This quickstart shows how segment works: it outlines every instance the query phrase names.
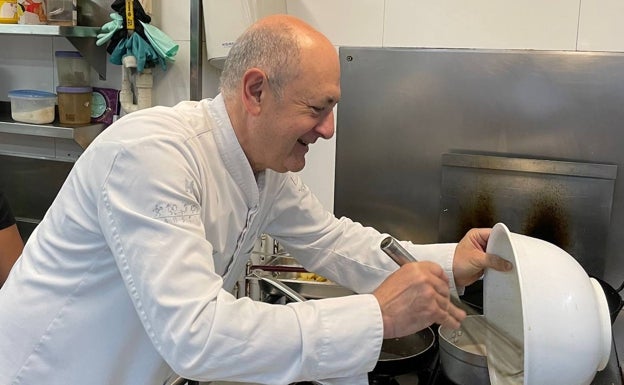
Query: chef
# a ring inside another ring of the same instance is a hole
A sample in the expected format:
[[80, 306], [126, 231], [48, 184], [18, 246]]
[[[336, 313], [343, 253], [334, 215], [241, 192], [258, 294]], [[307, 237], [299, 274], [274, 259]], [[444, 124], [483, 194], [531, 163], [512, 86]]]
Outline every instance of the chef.
[[[306, 152], [319, 139], [329, 139], [334, 133], [333, 109], [340, 98], [339, 61], [334, 47], [323, 35], [295, 17], [276, 14], [251, 25], [231, 49], [221, 78], [221, 93], [213, 99], [181, 103], [171, 108], [157, 107], [128, 114], [104, 131], [79, 158], [45, 217], [30, 238], [0, 294], [0, 384], [33, 384], [148, 385], [163, 384], [175, 374], [200, 381], [222, 380], [276, 384], [307, 380], [363, 384], [378, 359], [383, 338], [409, 335], [435, 322], [457, 328], [466, 313], [452, 305], [448, 297], [456, 288], [475, 281], [486, 268], [509, 269], [503, 260], [484, 252], [489, 229], [472, 229], [459, 244], [415, 245], [405, 241], [404, 246], [420, 261], [400, 268], [378, 248], [385, 235], [345, 218], [336, 218], [324, 208], [295, 173], [304, 167]], [[286, 305], [272, 305], [232, 296], [231, 290], [243, 271], [257, 237], [265, 232], [275, 238], [308, 269], [362, 294]]]

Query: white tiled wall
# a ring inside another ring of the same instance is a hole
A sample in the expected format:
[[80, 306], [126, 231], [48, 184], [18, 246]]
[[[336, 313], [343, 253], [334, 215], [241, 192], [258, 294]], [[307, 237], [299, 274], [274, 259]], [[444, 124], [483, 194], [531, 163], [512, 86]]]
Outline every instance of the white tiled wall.
[[317, 0], [308, 1], [302, 0], [289, 0], [287, 4], [288, 13], [301, 18], [326, 35], [336, 46], [372, 46], [377, 47], [382, 46], [384, 27], [384, 0], [357, 0], [353, 1]]
[[[624, 25], [620, 22], [624, 11], [624, 3], [620, 0], [553, 0], [549, 1], [529, 0], [520, 2], [493, 0], [440, 0], [436, 1], [414, 0], [287, 0], [287, 12], [305, 20], [328, 36], [335, 46], [358, 46], [466, 48], [624, 51]], [[53, 52], [60, 49], [74, 49], [64, 38], [0, 36], [0, 46], [3, 52], [0, 56], [0, 100], [7, 100], [7, 91], [14, 88], [37, 88], [52, 91], [56, 84]], [[190, 91], [189, 79], [190, 47], [190, 0], [167, 1], [153, 0], [152, 24], [160, 28], [180, 45], [176, 60], [166, 72], [155, 69], [154, 104], [171, 105], [188, 98]], [[315, 144], [308, 155], [306, 167], [301, 175], [329, 210], [333, 208], [335, 138]], [[203, 97], [211, 97], [217, 94], [219, 71], [204, 62], [203, 81]], [[92, 82], [97, 86], [119, 88], [121, 73], [119, 66], [108, 64], [106, 81], [100, 81], [95, 74]]]
[[461, 0], [439, 0], [434, 2], [422, 0], [405, 1], [397, 0], [387, 0], [385, 11], [385, 26], [383, 46], [411, 46], [466, 48], [575, 50], [576, 36], [579, 6], [580, 1], [560, 0], [543, 1], [539, 0], [530, 0], [517, 2], [509, 1], [476, 0], [468, 2]]
[[620, 0], [594, 0], [590, 1], [582, 1], [580, 10], [578, 42], [578, 50], [591, 51], [624, 51], [624, 25], [621, 20], [624, 15], [624, 2]]

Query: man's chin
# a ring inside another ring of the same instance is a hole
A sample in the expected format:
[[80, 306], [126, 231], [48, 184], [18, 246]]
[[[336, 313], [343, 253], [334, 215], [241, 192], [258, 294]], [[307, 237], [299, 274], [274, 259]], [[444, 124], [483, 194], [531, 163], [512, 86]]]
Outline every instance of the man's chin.
[[305, 159], [300, 160], [302, 161], [290, 163], [285, 165], [285, 169], [281, 172], [297, 172], [302, 171], [305, 165]]

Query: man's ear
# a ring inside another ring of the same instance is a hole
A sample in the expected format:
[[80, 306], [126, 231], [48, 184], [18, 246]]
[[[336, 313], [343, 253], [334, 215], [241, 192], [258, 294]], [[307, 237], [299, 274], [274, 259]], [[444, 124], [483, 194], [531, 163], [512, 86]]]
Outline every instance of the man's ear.
[[242, 82], [243, 86], [243, 103], [250, 114], [255, 115], [260, 113], [262, 100], [267, 96], [265, 94], [268, 90], [268, 80], [265, 73], [261, 70], [257, 68], [248, 69], [243, 76]]

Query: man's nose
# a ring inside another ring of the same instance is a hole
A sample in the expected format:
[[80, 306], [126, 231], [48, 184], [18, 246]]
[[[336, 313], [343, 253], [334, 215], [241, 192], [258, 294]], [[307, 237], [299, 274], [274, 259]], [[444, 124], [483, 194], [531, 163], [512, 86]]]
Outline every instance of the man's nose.
[[325, 139], [329, 139], [333, 136], [335, 131], [334, 122], [334, 111], [332, 110], [319, 124], [316, 129], [320, 136]]

